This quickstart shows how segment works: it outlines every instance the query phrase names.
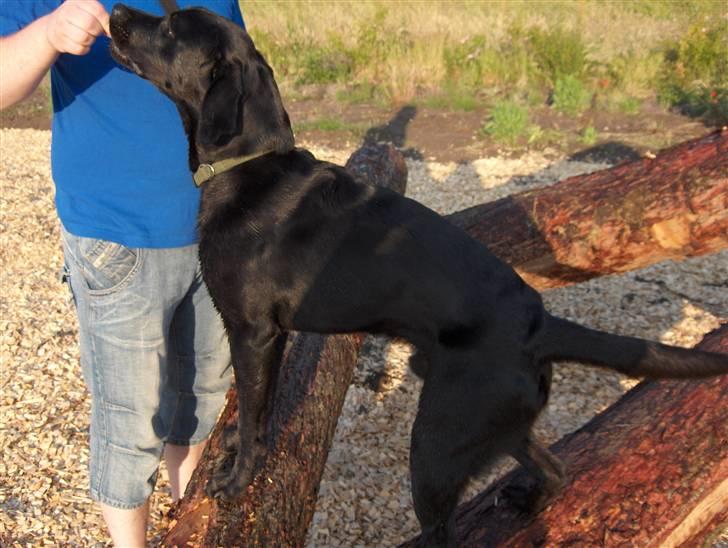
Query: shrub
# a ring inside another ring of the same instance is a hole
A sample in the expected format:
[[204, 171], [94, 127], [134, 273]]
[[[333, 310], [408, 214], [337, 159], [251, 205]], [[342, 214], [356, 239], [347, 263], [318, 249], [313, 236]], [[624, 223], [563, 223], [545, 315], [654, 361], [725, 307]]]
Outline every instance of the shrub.
[[306, 47], [301, 54], [299, 72], [295, 81], [300, 84], [313, 84], [338, 82], [346, 80], [353, 68], [353, 60], [349, 51], [345, 49], [339, 40], [333, 40], [324, 47], [311, 44]]
[[481, 35], [477, 35], [460, 42], [452, 46], [446, 46], [443, 50], [443, 59], [446, 76], [449, 82], [457, 81], [461, 87], [471, 89], [479, 87], [482, 81], [484, 72], [483, 61], [483, 54], [486, 48], [486, 42], [485, 37]]
[[572, 75], [568, 75], [557, 78], [553, 92], [553, 106], [556, 110], [571, 115], [576, 115], [588, 108], [591, 96], [579, 79]]
[[513, 145], [522, 136], [526, 134], [528, 127], [528, 115], [527, 110], [516, 103], [512, 101], [500, 101], [495, 104], [491, 113], [491, 118], [484, 128], [485, 132], [496, 141]]
[[596, 144], [598, 137], [597, 130], [591, 124], [585, 128], [582, 133], [581, 138], [583, 144], [590, 146]]
[[625, 114], [634, 115], [639, 113], [641, 109], [641, 101], [636, 98], [631, 96], [627, 96], [617, 101], [617, 109]]
[[662, 71], [657, 81], [658, 97], [663, 103], [680, 108], [685, 113], [692, 116], [702, 116], [718, 123], [725, 123], [728, 119], [728, 107], [726, 97], [728, 93], [728, 22], [723, 21], [712, 27], [693, 26], [679, 40], [666, 43], [663, 49]]
[[352, 57], [357, 69], [361, 70], [369, 67], [373, 67], [375, 72], [374, 77], [378, 80], [380, 76], [379, 69], [386, 60], [388, 51], [393, 47], [393, 37], [390, 33], [385, 31], [385, 21], [388, 13], [386, 8], [378, 8], [372, 17], [362, 20], [358, 26], [356, 37], [356, 44], [352, 52]]
[[543, 78], [551, 85], [555, 85], [558, 79], [568, 76], [580, 78], [586, 75], [590, 67], [588, 56], [588, 49], [579, 33], [558, 27], [546, 30], [535, 27], [528, 30], [528, 43], [531, 54]]

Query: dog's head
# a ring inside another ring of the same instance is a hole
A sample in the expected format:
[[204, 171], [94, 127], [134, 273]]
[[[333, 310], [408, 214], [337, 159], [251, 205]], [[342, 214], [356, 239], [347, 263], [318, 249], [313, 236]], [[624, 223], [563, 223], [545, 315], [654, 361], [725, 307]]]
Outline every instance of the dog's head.
[[190, 168], [196, 169], [198, 153], [207, 157], [224, 156], [228, 154], [246, 154], [267, 150], [285, 152], [293, 148], [293, 137], [288, 116], [282, 104], [272, 70], [257, 50], [247, 33], [235, 23], [204, 9], [190, 9], [178, 11], [163, 17], [158, 17], [117, 4], [112, 11], [110, 26], [112, 38], [111, 53], [118, 62], [152, 83], [176, 103], [190, 142]]

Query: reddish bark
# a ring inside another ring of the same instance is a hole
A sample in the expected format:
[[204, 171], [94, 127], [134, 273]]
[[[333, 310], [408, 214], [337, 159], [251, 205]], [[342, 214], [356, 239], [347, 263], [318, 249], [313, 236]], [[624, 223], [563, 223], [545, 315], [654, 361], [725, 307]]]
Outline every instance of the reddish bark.
[[[728, 380], [727, 376], [701, 381], [644, 381], [583, 427], [554, 444], [551, 449], [567, 466], [570, 482], [545, 510], [535, 517], [522, 515], [498, 495], [506, 485], [527, 479], [523, 469], [513, 472], [458, 509], [457, 518], [459, 543], [464, 547], [591, 546], [700, 546], [728, 517]], [[703, 338], [697, 348], [728, 354], [728, 328], [727, 324]], [[401, 546], [416, 546], [416, 539]]]
[[728, 246], [728, 130], [681, 144], [661, 152], [653, 159], [646, 158], [590, 174], [576, 176], [546, 188], [541, 188], [470, 208], [449, 216], [451, 221], [488, 246], [496, 255], [516, 268], [528, 283], [539, 289], [561, 286], [606, 274], [628, 271], [668, 259], [679, 259], [716, 252]]

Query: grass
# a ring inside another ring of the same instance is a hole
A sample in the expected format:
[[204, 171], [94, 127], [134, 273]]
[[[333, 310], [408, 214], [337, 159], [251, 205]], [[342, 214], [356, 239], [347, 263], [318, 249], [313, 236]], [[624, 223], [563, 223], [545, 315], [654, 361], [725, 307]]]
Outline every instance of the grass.
[[484, 126], [484, 132], [496, 141], [513, 146], [518, 140], [526, 135], [528, 130], [528, 113], [525, 108], [513, 101], [506, 100], [497, 102], [492, 109], [490, 121]]
[[440, 93], [429, 96], [422, 103], [426, 106], [433, 108], [445, 109], [457, 111], [468, 112], [475, 110], [482, 105], [482, 101], [475, 95], [474, 91], [466, 87], [456, 87], [451, 85], [446, 87]]
[[367, 129], [371, 127], [371, 123], [353, 123], [344, 121], [339, 118], [322, 117], [317, 119], [306, 121], [294, 124], [294, 131], [306, 131], [315, 130], [327, 132], [346, 131], [358, 136], [364, 135]]
[[[663, 105], [716, 124], [728, 124], [728, 26], [723, 3], [717, 0], [633, 0], [626, 2], [587, 0], [536, 2], [530, 0], [492, 1], [408, 0], [396, 3], [383, 0], [299, 0], [283, 3], [273, 0], [240, 1], [249, 32], [274, 69], [280, 86], [287, 97], [304, 97], [313, 89], [332, 89], [341, 102], [391, 105], [410, 103], [451, 110], [472, 111], [511, 97], [528, 111], [550, 101], [553, 109], [577, 118], [593, 106], [636, 116], [646, 100], [657, 96]], [[334, 122], [318, 120], [310, 123], [326, 128]]]
[[679, 39], [666, 41], [663, 47], [663, 57], [662, 70], [657, 82], [658, 93], [661, 100], [668, 105], [679, 108], [688, 115], [702, 117], [717, 124], [728, 124], [728, 20], [724, 19], [714, 26], [698, 25], [693, 26]]
[[583, 131], [581, 135], [581, 140], [583, 144], [588, 146], [592, 146], [596, 144], [598, 140], [598, 134], [596, 129], [590, 123]]
[[690, 115], [721, 117], [725, 105], [726, 45], [728, 30], [721, 2], [709, 0], [633, 0], [629, 2], [607, 2], [596, 0], [536, 2], [521, 0], [507, 2], [423, 1], [387, 2], [383, 0], [339, 1], [300, 0], [283, 4], [270, 0], [240, 2], [250, 32], [275, 69], [283, 88], [311, 84], [333, 85], [346, 88], [339, 98], [352, 102], [365, 102], [372, 98], [396, 105], [412, 101], [440, 108], [471, 110], [501, 97], [527, 97], [529, 104], [541, 104], [552, 96], [554, 108], [575, 117], [589, 107], [589, 99], [594, 96], [621, 112], [636, 113], [644, 99], [658, 94], [665, 105], [681, 108]]
[[572, 116], [576, 116], [588, 108], [590, 104], [591, 95], [577, 76], [569, 74], [569, 75], [557, 77], [553, 90], [553, 107], [558, 111]]

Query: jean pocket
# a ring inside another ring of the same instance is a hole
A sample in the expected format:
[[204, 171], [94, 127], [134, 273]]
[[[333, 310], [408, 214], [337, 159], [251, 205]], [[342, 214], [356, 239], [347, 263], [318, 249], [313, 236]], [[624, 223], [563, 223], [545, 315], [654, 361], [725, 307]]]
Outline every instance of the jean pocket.
[[78, 237], [78, 256], [83, 277], [91, 293], [104, 294], [111, 293], [129, 283], [140, 266], [141, 250], [130, 248], [118, 243], [90, 238]]

